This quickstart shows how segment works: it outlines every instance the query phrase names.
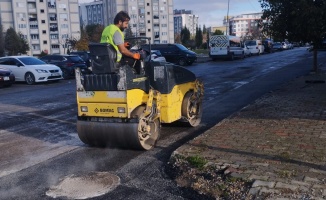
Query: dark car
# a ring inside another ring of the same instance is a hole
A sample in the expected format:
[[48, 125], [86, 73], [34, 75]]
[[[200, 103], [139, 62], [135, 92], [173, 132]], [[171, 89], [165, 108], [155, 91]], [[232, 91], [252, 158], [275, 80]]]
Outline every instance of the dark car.
[[273, 50], [276, 51], [282, 51], [283, 50], [283, 46], [281, 42], [275, 42], [273, 45]]
[[[190, 65], [197, 60], [197, 55], [195, 52], [191, 51], [181, 44], [152, 44], [151, 47], [152, 50], [159, 50], [166, 60], [168, 62], [174, 63], [183, 66]], [[142, 48], [147, 49], [149, 48], [148, 45], [143, 45]]]
[[51, 64], [53, 64], [61, 68], [63, 75], [62, 75], [64, 79], [68, 79], [75, 76], [75, 68], [79, 67], [80, 68], [82, 73], [88, 73], [89, 71], [85, 62], [80, 56], [76, 55], [48, 55], [46, 56], [40, 58], [40, 59], [45, 62]]
[[273, 40], [267, 39], [269, 40], [265, 40], [263, 43], [265, 51], [264, 49], [264, 51], [268, 53], [273, 53], [274, 51], [273, 47], [274, 43], [273, 45]]
[[82, 51], [77, 51], [75, 52], [70, 52], [70, 55], [77, 55], [81, 57], [85, 62], [88, 68], [89, 67], [91, 66], [91, 63], [90, 52]]
[[7, 86], [11, 86], [15, 81], [15, 77], [11, 70], [1, 67], [0, 68], [0, 87]]

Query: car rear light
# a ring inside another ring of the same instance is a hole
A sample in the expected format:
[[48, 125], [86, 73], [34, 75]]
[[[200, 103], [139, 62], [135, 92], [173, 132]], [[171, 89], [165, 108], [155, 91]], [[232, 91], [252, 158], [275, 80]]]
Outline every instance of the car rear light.
[[66, 65], [69, 67], [73, 66], [75, 64], [73, 63], [67, 63]]

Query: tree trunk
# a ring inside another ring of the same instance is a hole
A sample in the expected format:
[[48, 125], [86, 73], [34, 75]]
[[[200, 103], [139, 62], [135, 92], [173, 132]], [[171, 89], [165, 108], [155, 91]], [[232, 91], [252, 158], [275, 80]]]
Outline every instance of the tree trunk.
[[313, 71], [316, 72], [317, 72], [318, 68], [317, 70], [317, 48], [314, 48], [313, 53]]

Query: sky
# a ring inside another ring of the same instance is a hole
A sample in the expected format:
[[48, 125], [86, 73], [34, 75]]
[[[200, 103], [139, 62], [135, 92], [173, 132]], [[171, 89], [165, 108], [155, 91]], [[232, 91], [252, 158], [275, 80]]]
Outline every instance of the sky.
[[[199, 16], [199, 24], [202, 28], [203, 24], [207, 27], [214, 26], [221, 26], [223, 23], [223, 18], [227, 15], [228, 1], [229, 3], [229, 16], [234, 16], [242, 14], [261, 12], [261, 8], [258, 0], [173, 0], [174, 5], [174, 9], [179, 9], [192, 10], [194, 14]], [[79, 3], [91, 2], [95, 0], [79, 0]]]

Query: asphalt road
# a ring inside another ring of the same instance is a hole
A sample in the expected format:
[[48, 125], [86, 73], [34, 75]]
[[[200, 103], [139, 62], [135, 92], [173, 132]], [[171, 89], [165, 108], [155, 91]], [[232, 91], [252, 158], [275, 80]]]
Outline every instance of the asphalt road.
[[[7, 88], [0, 88], [0, 186], [0, 199], [53, 199], [53, 191], [58, 184], [67, 177], [88, 175], [92, 172], [109, 172], [119, 178], [118, 185], [109, 192], [91, 199], [201, 199], [206, 198], [199, 194], [179, 188], [174, 181], [170, 178], [166, 164], [172, 152], [178, 147], [211, 127], [221, 120], [245, 106], [267, 92], [277, 88], [281, 84], [309, 72], [312, 68], [312, 54], [302, 48], [247, 58], [243, 60], [197, 63], [187, 68], [192, 71], [204, 82], [205, 91], [203, 120], [200, 126], [195, 128], [179, 127], [177, 123], [163, 126], [161, 139], [155, 149], [146, 152], [123, 149], [97, 148], [88, 147], [79, 140], [76, 130], [76, 120], [77, 110], [74, 79], [57, 83], [39, 84], [30, 86], [23, 83], [19, 83]], [[73, 192], [73, 187], [65, 185], [60, 189]], [[320, 59], [326, 59], [326, 52], [320, 52]], [[78, 188], [83, 188], [83, 182], [74, 185]], [[87, 193], [78, 197], [87, 197]], [[66, 197], [57, 197], [57, 199], [66, 199]], [[97, 176], [92, 176], [94, 182]]]

